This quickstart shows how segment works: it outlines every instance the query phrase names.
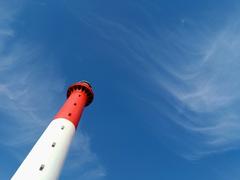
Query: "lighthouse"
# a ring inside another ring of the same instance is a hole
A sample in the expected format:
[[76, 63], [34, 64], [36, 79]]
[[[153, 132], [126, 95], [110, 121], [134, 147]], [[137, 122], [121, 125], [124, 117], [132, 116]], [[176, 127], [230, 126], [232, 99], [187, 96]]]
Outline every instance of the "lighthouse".
[[67, 93], [67, 98], [65, 102], [49, 125], [38, 140], [30, 152], [15, 173], [11, 179], [14, 180], [54, 180], [58, 179], [62, 168], [70, 145], [80, 120], [82, 114], [85, 107], [89, 105], [93, 100], [94, 95], [92, 89], [91, 85], [86, 81], [82, 81], [74, 84], [69, 87]]

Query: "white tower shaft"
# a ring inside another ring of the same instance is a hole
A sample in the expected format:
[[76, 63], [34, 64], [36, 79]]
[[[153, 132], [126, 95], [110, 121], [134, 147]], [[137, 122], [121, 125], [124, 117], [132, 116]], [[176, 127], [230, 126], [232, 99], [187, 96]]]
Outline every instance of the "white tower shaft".
[[21, 165], [12, 178], [12, 180], [54, 180], [58, 179], [60, 173], [66, 156], [75, 131], [75, 127], [69, 120], [62, 118], [58, 118], [60, 119], [53, 120], [49, 125], [35, 145]]

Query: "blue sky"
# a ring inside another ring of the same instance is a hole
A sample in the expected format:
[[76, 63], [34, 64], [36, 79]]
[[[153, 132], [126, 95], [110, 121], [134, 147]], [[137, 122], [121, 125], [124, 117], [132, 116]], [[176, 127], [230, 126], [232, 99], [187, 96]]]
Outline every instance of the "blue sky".
[[213, 1], [139, 0], [135, 1], [85, 0], [32, 1], [28, 0], [0, 0], [0, 155], [0, 179], [9, 179], [15, 171], [65, 100], [66, 89], [71, 84], [82, 79], [87, 80], [92, 84], [95, 94], [94, 102], [86, 108], [60, 179], [103, 180], [133, 180], [180, 180], [239, 180], [240, 176], [240, 84], [239, 80], [240, 58], [240, 28], [239, 13], [240, 3], [236, 1]]

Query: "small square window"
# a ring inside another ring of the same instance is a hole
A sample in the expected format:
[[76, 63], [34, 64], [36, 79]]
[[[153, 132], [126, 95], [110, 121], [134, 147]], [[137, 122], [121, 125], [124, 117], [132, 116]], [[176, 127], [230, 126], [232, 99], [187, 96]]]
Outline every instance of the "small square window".
[[42, 163], [39, 169], [41, 171], [44, 169], [45, 165], [43, 164]]
[[56, 146], [56, 142], [53, 142], [51, 146], [54, 147]]

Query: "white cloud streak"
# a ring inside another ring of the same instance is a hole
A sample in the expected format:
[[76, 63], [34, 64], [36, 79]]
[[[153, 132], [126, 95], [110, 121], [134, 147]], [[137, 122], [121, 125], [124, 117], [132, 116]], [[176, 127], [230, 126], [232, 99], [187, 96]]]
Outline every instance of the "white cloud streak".
[[[160, 86], [165, 88], [169, 93], [181, 103], [184, 108], [177, 105], [176, 109], [181, 109], [181, 114], [188, 118], [180, 118], [176, 116], [170, 117], [176, 123], [192, 133], [199, 134], [202, 136], [199, 142], [188, 145], [198, 147], [184, 155], [189, 158], [198, 158], [212, 153], [216, 153], [240, 147], [240, 138], [239, 134], [240, 126], [239, 120], [240, 116], [238, 108], [240, 95], [239, 69], [240, 64], [239, 61], [240, 54], [238, 50], [240, 43], [240, 25], [229, 23], [214, 33], [204, 32], [203, 35], [195, 34], [187, 34], [191, 36], [196, 36], [195, 40], [188, 44], [189, 40], [186, 35], [179, 39], [169, 39], [173, 42], [178, 43], [184, 46], [178, 49], [179, 54], [172, 54], [170, 58], [181, 61], [181, 64], [174, 65], [167, 62], [161, 66], [168, 72], [170, 78], [159, 78], [162, 72], [155, 72], [152, 77]], [[197, 49], [193, 49], [197, 42], [199, 47]], [[192, 52], [196, 52], [197, 55], [193, 55]], [[207, 41], [202, 41], [202, 39], [207, 39]], [[155, 59], [159, 59], [157, 56]], [[215, 36], [210, 35], [215, 34]]]
[[[138, 72], [144, 78], [140, 80], [148, 79], [144, 83], [151, 87], [147, 91], [150, 89], [159, 90], [159, 94], [153, 98], [149, 96], [145, 98], [150, 103], [160, 110], [165, 105], [160, 102], [163, 92], [166, 92], [172, 97], [165, 100], [175, 109], [175, 113], [167, 109], [164, 115], [190, 135], [186, 139], [186, 143], [182, 143], [182, 136], [175, 134], [173, 143], [178, 142], [179, 146], [178, 150], [183, 148], [183, 152], [179, 152], [188, 159], [197, 159], [210, 154], [226, 151], [233, 149], [240, 148], [240, 115], [239, 111], [240, 99], [240, 80], [239, 82], [240, 56], [240, 23], [236, 22], [233, 16], [229, 22], [226, 17], [221, 26], [206, 26], [201, 23], [197, 24], [185, 17], [184, 24], [179, 23], [174, 30], [159, 26], [157, 22], [154, 26], [156, 34], [149, 34], [143, 29], [135, 27], [135, 29], [127, 27], [120, 23], [103, 18], [95, 17], [95, 21], [88, 20], [88, 25], [97, 26], [96, 29], [102, 37], [112, 41], [118, 38], [119, 42], [127, 49], [132, 58], [126, 62], [132, 64], [131, 69]], [[164, 133], [163, 129], [157, 131]]]

